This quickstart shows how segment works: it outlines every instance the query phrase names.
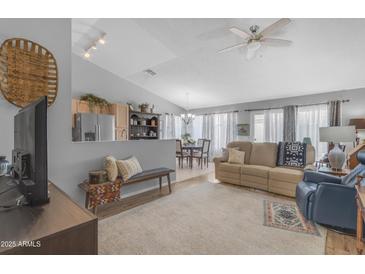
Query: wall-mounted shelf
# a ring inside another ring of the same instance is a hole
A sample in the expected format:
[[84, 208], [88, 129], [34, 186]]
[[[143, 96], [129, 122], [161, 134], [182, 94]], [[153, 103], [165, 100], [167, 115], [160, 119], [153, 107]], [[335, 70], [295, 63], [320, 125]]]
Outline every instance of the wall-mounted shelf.
[[130, 121], [129, 122], [129, 140], [150, 139], [159, 139], [159, 130], [160, 118], [160, 114], [154, 113], [147, 113], [136, 111], [130, 111], [129, 114]]

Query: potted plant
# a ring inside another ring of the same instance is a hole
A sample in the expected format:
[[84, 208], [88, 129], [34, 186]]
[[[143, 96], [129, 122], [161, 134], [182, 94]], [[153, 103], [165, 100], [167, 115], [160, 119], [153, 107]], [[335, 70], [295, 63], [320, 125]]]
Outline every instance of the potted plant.
[[148, 112], [149, 104], [147, 103], [143, 103], [139, 105], [140, 111], [143, 112]]
[[192, 136], [188, 133], [186, 133], [181, 136], [182, 140], [185, 145], [193, 145], [195, 144], [195, 140], [190, 137]]
[[95, 111], [95, 107], [97, 107], [97, 106], [101, 108], [110, 106], [110, 103], [106, 100], [102, 98], [89, 93], [80, 97], [81, 102], [82, 101], [86, 101], [88, 103], [90, 111], [93, 112]]

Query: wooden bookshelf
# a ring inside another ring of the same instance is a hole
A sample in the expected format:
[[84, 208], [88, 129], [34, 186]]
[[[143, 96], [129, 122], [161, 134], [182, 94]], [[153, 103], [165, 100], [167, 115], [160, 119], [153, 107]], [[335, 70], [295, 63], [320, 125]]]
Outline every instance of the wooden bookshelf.
[[129, 111], [129, 140], [152, 139], [159, 139], [160, 118], [160, 114], [154, 113], [148, 113], [136, 111]]

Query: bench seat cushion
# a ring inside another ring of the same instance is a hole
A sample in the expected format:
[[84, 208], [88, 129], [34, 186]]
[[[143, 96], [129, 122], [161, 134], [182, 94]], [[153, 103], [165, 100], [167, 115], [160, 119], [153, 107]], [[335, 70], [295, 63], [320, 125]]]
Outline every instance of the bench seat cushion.
[[155, 178], [162, 174], [168, 174], [173, 171], [172, 170], [168, 168], [163, 167], [161, 168], [157, 168], [143, 171], [129, 178], [127, 182], [141, 181], [145, 179], [148, 180], [148, 178]]

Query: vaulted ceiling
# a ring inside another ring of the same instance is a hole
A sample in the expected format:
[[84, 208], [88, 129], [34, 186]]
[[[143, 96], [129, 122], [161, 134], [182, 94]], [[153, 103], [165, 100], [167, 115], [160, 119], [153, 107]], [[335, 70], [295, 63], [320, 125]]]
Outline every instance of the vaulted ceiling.
[[[289, 39], [294, 43], [288, 47], [262, 47], [255, 58], [249, 61], [245, 57], [245, 49], [237, 49], [226, 53], [218, 54], [218, 50], [242, 41], [228, 30], [232, 25], [247, 30], [253, 23], [264, 28], [278, 19], [73, 19], [73, 53], [82, 56], [84, 50], [100, 33], [105, 32], [107, 43], [93, 51], [89, 61], [158, 95], [184, 108], [196, 108], [295, 96], [356, 88], [365, 87], [365, 19], [292, 19], [291, 23], [270, 37]], [[157, 73], [153, 76], [144, 72], [148, 68]], [[189, 104], [187, 100], [187, 92], [189, 96]]]

